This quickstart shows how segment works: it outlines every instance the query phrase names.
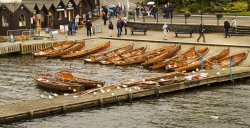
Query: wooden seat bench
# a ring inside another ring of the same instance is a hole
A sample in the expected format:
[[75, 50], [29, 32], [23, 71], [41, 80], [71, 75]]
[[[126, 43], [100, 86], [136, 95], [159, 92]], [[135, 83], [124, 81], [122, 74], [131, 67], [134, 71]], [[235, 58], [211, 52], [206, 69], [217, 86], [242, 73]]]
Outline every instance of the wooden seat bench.
[[147, 26], [139, 26], [141, 27], [137, 26], [139, 27], [132, 27], [131, 30], [131, 35], [133, 35], [135, 31], [136, 32], [144, 32], [144, 34], [145, 36], [148, 28]]
[[175, 32], [177, 38], [178, 36], [178, 34], [190, 34], [190, 39], [192, 37], [193, 29], [189, 28], [191, 29], [177, 29]]

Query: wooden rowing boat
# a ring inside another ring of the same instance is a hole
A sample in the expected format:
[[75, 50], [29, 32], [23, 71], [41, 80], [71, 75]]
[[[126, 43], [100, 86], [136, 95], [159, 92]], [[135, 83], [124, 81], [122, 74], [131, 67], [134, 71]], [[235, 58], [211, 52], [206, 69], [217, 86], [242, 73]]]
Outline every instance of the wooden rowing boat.
[[85, 42], [83, 41], [78, 41], [76, 42], [69, 47], [68, 47], [64, 49], [60, 49], [62, 50], [52, 52], [47, 55], [47, 57], [52, 58], [56, 58], [69, 53], [73, 51], [76, 51], [84, 48], [85, 46]]
[[202, 48], [197, 50], [193, 52], [191, 52], [187, 54], [184, 55], [186, 56], [182, 56], [170, 61], [168, 65], [165, 67], [167, 71], [168, 70], [173, 70], [179, 67], [187, 66], [188, 65], [193, 62], [197, 60], [202, 56], [203, 56], [208, 53], [209, 49], [206, 47], [204, 48]]
[[72, 45], [73, 43], [73, 41], [66, 41], [61, 43], [60, 43], [50, 47], [42, 49], [38, 51], [33, 54], [35, 57], [42, 57], [46, 56], [51, 53], [57, 51], [62, 50], [60, 49], [64, 49]]
[[184, 52], [173, 57], [172, 58], [163, 60], [156, 63], [155, 63], [150, 67], [149, 68], [153, 70], [156, 70], [161, 69], [166, 67], [164, 66], [166, 66], [173, 60], [177, 59], [179, 57], [185, 56], [185, 55], [195, 51], [195, 47], [192, 47], [190, 48]]
[[125, 53], [123, 52], [131, 51], [133, 49], [133, 45], [126, 45], [126, 46], [119, 48], [117, 48], [117, 49], [102, 53], [98, 53], [93, 55], [90, 55], [87, 59], [83, 59], [87, 62], [90, 62], [95, 63], [100, 61], [105, 60], [111, 57], [117, 56], [117, 55]]
[[179, 81], [180, 82], [184, 80], [184, 76], [186, 76], [186, 74], [178, 72], [173, 72], [171, 73], [166, 73], [166, 74], [154, 77], [149, 77], [144, 79], [140, 81], [135, 81], [123, 82], [122, 85], [124, 85], [128, 87], [135, 86], [140, 86], [144, 84], [144, 85], [147, 84], [145, 85], [152, 84], [160, 84], [162, 85], [173, 84], [174, 80], [175, 82]]
[[68, 54], [60, 56], [64, 59], [76, 58], [85, 56], [91, 54], [96, 53], [102, 50], [104, 50], [110, 47], [110, 42], [107, 42], [103, 44], [93, 48], [85, 50], [82, 49], [82, 50], [71, 52]]
[[128, 58], [139, 55], [143, 54], [145, 52], [146, 48], [142, 47], [138, 48], [132, 50], [128, 52], [124, 52], [123, 54], [116, 55], [118, 56], [111, 57], [106, 60], [100, 61], [100, 63], [105, 65], [112, 64], [116, 61], [120, 61], [125, 59]]
[[142, 63], [149, 58], [151, 58], [161, 54], [163, 52], [168, 48], [172, 46], [168, 46], [166, 47], [157, 49], [148, 51], [145, 52], [141, 55], [136, 56], [124, 59], [125, 60], [115, 61], [114, 64], [118, 66], [122, 66], [134, 64]]
[[[209, 65], [209, 63], [215, 63], [219, 61], [220, 59], [224, 58], [229, 55], [229, 49], [224, 49], [224, 50], [217, 54], [211, 56], [206, 59], [202, 60], [204, 61], [199, 60], [192, 63], [186, 66], [180, 67], [174, 70], [180, 72], [192, 71], [198, 69], [200, 69], [202, 65], [205, 66], [205, 65]], [[203, 66], [202, 68], [204, 68]]]
[[101, 87], [105, 84], [103, 82], [91, 80], [83, 78], [81, 78], [73, 76], [73, 74], [69, 72], [63, 71], [65, 72], [59, 72], [55, 74], [55, 76], [57, 79], [70, 82], [75, 83], [81, 84], [84, 88], [86, 90], [96, 88]]
[[181, 47], [181, 45], [175, 45], [171, 47], [170, 46], [167, 50], [166, 48], [165, 51], [161, 54], [155, 57], [151, 58], [147, 60], [143, 63], [141, 64], [144, 66], [146, 66], [151, 65], [155, 63], [163, 60], [167, 58], [173, 57], [174, 56], [180, 51]]
[[219, 62], [215, 63], [207, 63], [209, 64], [205, 65], [205, 69], [208, 70], [213, 69], [214, 64], [215, 65], [218, 65], [218, 68], [226, 68], [230, 67], [230, 57], [232, 60], [232, 67], [235, 66], [237, 66], [238, 65], [246, 59], [248, 55], [248, 52], [243, 52], [241, 53], [235, 54], [221, 59], [217, 61]]
[[38, 87], [39, 87], [47, 89], [54, 91], [63, 92], [76, 92], [83, 91], [84, 89], [82, 85], [77, 83], [73, 83], [65, 82], [60, 80], [54, 79], [56, 78], [51, 78], [47, 76], [42, 75], [38, 75], [33, 78], [36, 82]]

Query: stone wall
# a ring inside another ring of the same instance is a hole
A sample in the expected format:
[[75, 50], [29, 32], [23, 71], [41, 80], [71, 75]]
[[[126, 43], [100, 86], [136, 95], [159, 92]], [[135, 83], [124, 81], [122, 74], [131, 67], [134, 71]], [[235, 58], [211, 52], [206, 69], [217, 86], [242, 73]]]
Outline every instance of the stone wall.
[[[139, 27], [137, 26], [142, 26], [146, 25], [148, 26], [148, 30], [151, 30], [162, 31], [162, 29], [163, 23], [150, 23], [134, 22], [128, 22], [128, 26], [131, 27], [135, 26]], [[193, 28], [194, 32], [197, 33], [198, 31], [198, 29], [199, 25], [195, 24], [170, 24], [170, 31], [175, 31], [176, 29], [183, 28]], [[224, 30], [223, 26], [211, 25], [205, 25], [204, 28], [206, 29], [206, 33], [210, 33], [214, 32], [219, 33], [220, 31], [220, 33], [224, 32]]]

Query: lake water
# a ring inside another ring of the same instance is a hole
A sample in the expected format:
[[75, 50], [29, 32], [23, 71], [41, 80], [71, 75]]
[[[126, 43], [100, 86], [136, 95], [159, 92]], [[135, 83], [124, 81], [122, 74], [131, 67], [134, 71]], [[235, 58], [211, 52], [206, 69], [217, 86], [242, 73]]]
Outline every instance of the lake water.
[[[225, 128], [223, 127], [232, 128], [242, 127], [249, 128], [250, 126], [250, 80], [246, 80], [242, 82], [220, 84], [206, 88], [205, 87], [189, 90], [185, 92], [179, 92], [163, 95], [159, 98], [146, 98], [134, 101], [132, 104], [128, 103], [123, 103], [120, 105], [111, 105], [100, 109], [96, 108], [61, 115], [57, 115], [25, 121], [1, 126], [8, 128], [93, 128], [148, 128], [183, 127], [197, 127], [204, 128], [208, 127]], [[61, 61], [58, 59], [34, 58], [28, 55], [26, 56], [13, 56], [15, 57], [4, 56], [0, 58], [0, 105], [1, 105], [31, 100], [39, 99], [41, 95], [48, 95], [54, 92], [45, 91], [36, 87], [36, 83], [33, 81], [32, 77], [39, 73], [46, 73], [53, 74], [59, 71], [67, 70], [73, 72], [75, 75], [95, 80], [105, 81], [107, 85], [112, 84], [116, 84], [133, 79], [135, 80], [144, 78], [148, 76], [159, 75], [161, 72], [154, 72], [143, 69], [140, 65], [135, 66], [125, 67], [105, 66], [97, 64], [84, 64], [81, 59], [75, 60]]]

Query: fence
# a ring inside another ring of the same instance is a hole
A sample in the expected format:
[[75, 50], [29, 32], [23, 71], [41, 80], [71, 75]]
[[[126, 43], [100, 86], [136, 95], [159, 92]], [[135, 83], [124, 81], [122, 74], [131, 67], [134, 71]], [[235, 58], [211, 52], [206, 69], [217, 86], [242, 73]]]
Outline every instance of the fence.
[[[198, 24], [202, 23], [206, 25], [223, 25], [224, 19], [232, 20], [231, 19], [236, 16], [234, 15], [225, 15], [220, 19], [219, 20], [216, 16], [216, 14], [207, 15], [199, 14], [191, 14], [190, 17], [185, 17], [185, 14], [173, 14], [172, 17], [173, 15], [172, 19], [170, 14], [169, 17], [167, 16], [163, 13], [156, 13], [156, 18], [149, 12], [142, 13], [140, 12], [138, 17], [135, 12], [136, 11], [130, 11], [129, 14], [128, 19], [129, 17], [129, 21], [140, 22], [160, 23], [175, 24]], [[237, 15], [237, 20], [238, 24], [245, 26], [248, 26], [250, 18], [250, 17], [238, 16]]]
[[26, 38], [26, 40], [39, 39], [47, 38], [52, 39], [56, 39], [56, 34], [58, 34], [58, 32], [54, 32], [59, 30], [57, 29], [50, 29], [46, 28], [42, 28], [38, 30], [32, 29], [22, 29], [12, 30], [8, 30], [7, 33], [8, 40], [9, 42], [13, 42], [20, 39], [18, 38], [22, 35], [24, 35]]

